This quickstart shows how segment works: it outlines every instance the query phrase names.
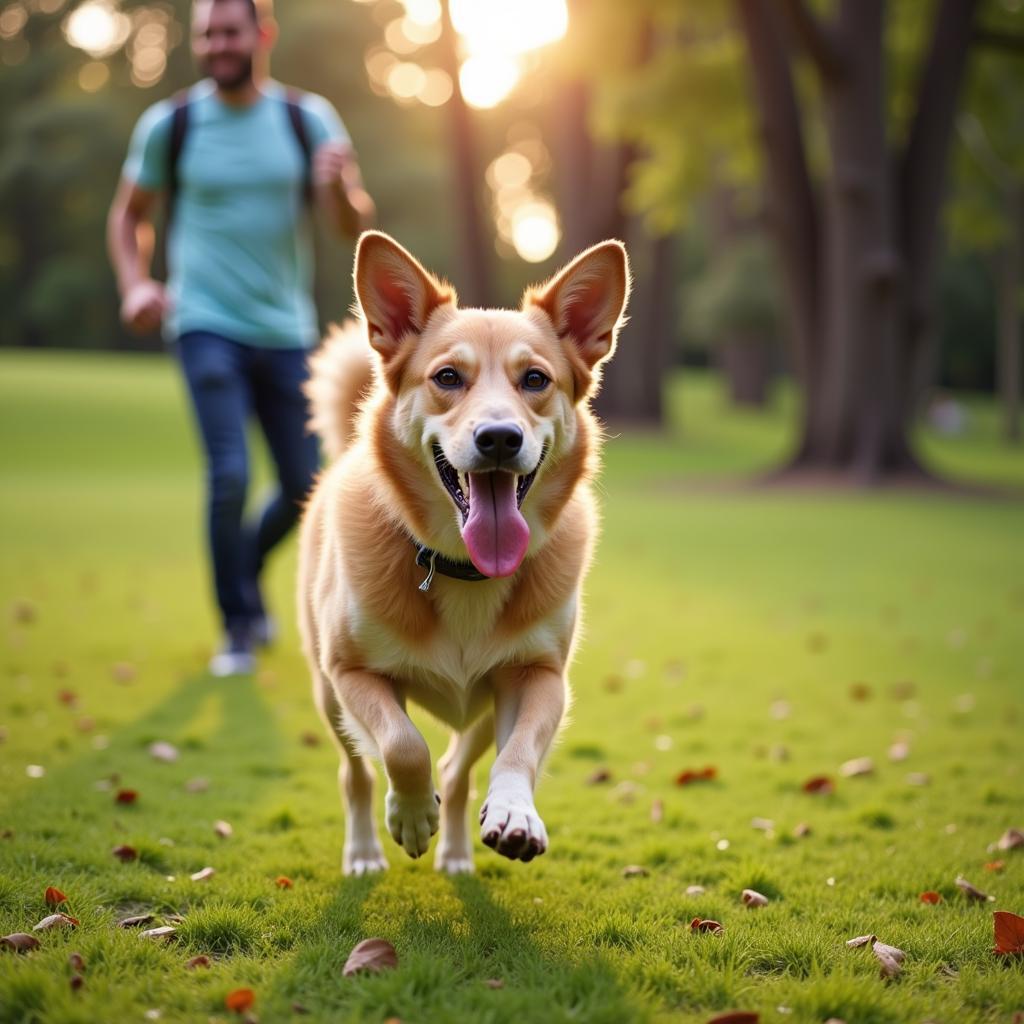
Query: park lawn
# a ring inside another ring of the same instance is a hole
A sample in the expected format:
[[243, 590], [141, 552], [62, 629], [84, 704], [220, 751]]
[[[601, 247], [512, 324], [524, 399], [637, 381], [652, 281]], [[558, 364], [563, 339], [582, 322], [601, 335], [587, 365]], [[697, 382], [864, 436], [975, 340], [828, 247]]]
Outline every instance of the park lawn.
[[[202, 671], [215, 639], [200, 550], [200, 475], [180, 385], [165, 358], [0, 353], [0, 934], [28, 930], [47, 913], [45, 887], [63, 889], [79, 929], [40, 933], [41, 949], [28, 955], [0, 954], [0, 1020], [63, 1022], [232, 1020], [224, 996], [251, 987], [259, 1021], [703, 1021], [730, 1008], [760, 1011], [762, 1022], [1005, 1022], [1024, 1009], [1024, 962], [993, 957], [993, 909], [1024, 913], [1024, 851], [992, 851], [1005, 829], [1024, 825], [1024, 512], [1019, 498], [763, 491], [732, 482], [770, 467], [787, 450], [789, 400], [764, 415], [729, 411], [711, 378], [694, 374], [674, 389], [671, 437], [612, 437], [602, 480], [605, 532], [587, 588], [587, 630], [572, 673], [576, 705], [539, 790], [538, 806], [551, 834], [550, 853], [528, 865], [507, 862], [478, 844], [476, 877], [442, 878], [385, 840], [392, 871], [372, 879], [342, 880], [335, 756], [313, 712], [290, 609], [294, 546], [274, 562], [269, 589], [285, 630], [254, 680], [212, 681]], [[932, 463], [960, 477], [1021, 485], [1024, 459], [997, 444], [993, 409], [974, 401], [966, 437], [921, 440]], [[395, 943], [400, 968], [376, 977], [342, 978], [341, 967], [355, 942], [376, 935]], [[142, 912], [183, 916], [174, 940], [163, 945], [114, 926], [119, 917]], [[902, 976], [885, 982], [870, 949], [846, 949], [845, 940], [869, 932], [907, 952]], [[838, 766], [850, 758], [873, 757], [874, 774], [844, 779]], [[972, 904], [954, 883], [960, 873], [996, 899]], [[801, 784], [821, 774], [836, 781], [833, 795], [807, 795]], [[147, 753], [155, 740], [175, 744], [180, 760], [161, 764]], [[714, 766], [715, 780], [679, 787], [679, 772]], [[69, 952], [85, 957], [84, 987], [70, 989]], [[749, 886], [771, 898], [766, 909], [746, 910], [739, 896]], [[722, 935], [692, 933], [694, 916], [721, 921]], [[110, 854], [118, 843], [136, 847], [139, 861], [123, 864]], [[909, 744], [909, 758], [893, 764], [886, 754], [896, 739]], [[138, 791], [134, 806], [115, 804], [117, 787]], [[424, 722], [433, 751], [443, 751], [442, 731]], [[199, 953], [212, 958], [209, 969], [184, 968]], [[213, 833], [219, 818], [234, 826], [227, 840]], [[206, 882], [188, 878], [206, 865], [217, 870]], [[919, 901], [926, 889], [942, 894], [938, 906]]]

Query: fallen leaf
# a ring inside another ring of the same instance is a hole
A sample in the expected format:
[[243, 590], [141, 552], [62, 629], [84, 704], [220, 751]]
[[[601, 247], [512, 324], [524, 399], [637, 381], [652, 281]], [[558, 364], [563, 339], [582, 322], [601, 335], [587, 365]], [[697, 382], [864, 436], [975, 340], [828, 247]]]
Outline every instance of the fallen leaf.
[[765, 832], [773, 832], [775, 827], [774, 821], [770, 819], [758, 817], [754, 817], [751, 821], [751, 826], [753, 829]]
[[209, 956], [200, 954], [190, 959], [186, 964], [186, 969], [193, 970], [201, 967], [208, 968], [212, 965]]
[[859, 702], [864, 702], [870, 699], [872, 695], [872, 688], [868, 684], [861, 682], [851, 684], [849, 691], [849, 695], [852, 700]]
[[73, 707], [77, 704], [78, 698], [77, 694], [73, 691], [68, 689], [61, 689], [57, 694], [58, 701], [66, 706]]
[[955, 883], [965, 894], [968, 899], [980, 902], [987, 902], [995, 899], [978, 889], [962, 876], [958, 876]]
[[806, 823], [798, 823], [793, 830], [794, 837], [799, 838], [805, 838], [811, 834], [812, 830], [810, 825]]
[[642, 787], [635, 783], [629, 780], [624, 780], [617, 785], [611, 792], [610, 797], [620, 803], [628, 805], [634, 803]]
[[920, 894], [919, 898], [921, 902], [934, 905], [939, 903], [943, 900], [941, 896], [938, 892], [932, 891], [925, 891]]
[[122, 928], [139, 927], [151, 923], [154, 919], [154, 914], [142, 914], [123, 918], [117, 922], [117, 927]]
[[598, 768], [584, 781], [588, 785], [596, 785], [605, 783], [610, 781], [612, 777], [610, 770], [606, 768]]
[[1007, 852], [1024, 847], [1024, 831], [1014, 828], [1009, 828], [1000, 838], [997, 843], [997, 848], [1001, 851]]
[[1006, 862], [1003, 860], [997, 860], [990, 862], [986, 862], [984, 865], [984, 869], [989, 872], [998, 873], [1002, 872], [1006, 866]]
[[865, 935], [856, 937], [846, 941], [846, 946], [850, 948], [858, 948], [873, 943], [877, 940], [877, 936], [873, 935]]
[[68, 960], [69, 964], [74, 971], [78, 973], [84, 973], [86, 969], [85, 961], [81, 954], [73, 951], [69, 956]]
[[133, 789], [119, 789], [115, 795], [115, 802], [124, 805], [130, 805], [135, 803], [138, 799], [139, 795], [137, 791]]
[[996, 911], [994, 915], [994, 932], [995, 946], [992, 952], [1004, 956], [1024, 956], [1024, 917], [1005, 911]]
[[622, 874], [624, 878], [645, 877], [648, 875], [648, 871], [645, 867], [638, 865], [628, 865], [623, 869]]
[[219, 820], [214, 823], [213, 829], [216, 835], [223, 839], [229, 838], [233, 833], [233, 829], [230, 823], [223, 820]]
[[0, 938], [0, 948], [7, 950], [12, 950], [19, 953], [27, 952], [35, 949], [40, 946], [40, 941], [33, 936], [26, 933], [14, 933]]
[[901, 762], [907, 759], [910, 754], [910, 748], [908, 743], [904, 741], [896, 741], [889, 747], [888, 756], [890, 761], [897, 762]]
[[876, 941], [871, 947], [881, 966], [881, 975], [886, 978], [894, 978], [902, 972], [902, 965], [906, 954], [901, 950], [893, 946]]
[[913, 772], [907, 774], [906, 779], [907, 784], [920, 787], [929, 785], [931, 781], [931, 777], [927, 773], [921, 772]]
[[695, 917], [690, 924], [691, 931], [717, 934], [724, 931], [723, 926], [718, 922], [714, 920]]
[[689, 886], [685, 890], [685, 894], [692, 896], [704, 895], [707, 892], [704, 886], [694, 884]]
[[276, 878], [275, 883], [278, 888], [285, 889], [291, 889], [294, 883], [289, 877], [281, 875]]
[[769, 901], [767, 897], [760, 893], [752, 889], [747, 888], [742, 891], [742, 902], [749, 908], [760, 908], [768, 905]]
[[815, 776], [804, 782], [802, 788], [805, 793], [819, 795], [827, 795], [833, 793], [835, 788], [833, 781], [827, 776]]
[[47, 905], [53, 907], [57, 906], [63, 903], [67, 902], [67, 896], [58, 888], [51, 886], [45, 890], [44, 899]]
[[675, 784], [681, 786], [686, 786], [695, 783], [713, 781], [717, 776], [717, 769], [713, 766], [708, 765], [701, 769], [685, 769], [676, 776], [675, 780]]
[[216, 873], [215, 868], [208, 866], [190, 875], [190, 879], [195, 882], [204, 881], [214, 876]]
[[72, 991], [78, 991], [85, 985], [85, 979], [80, 974], [76, 973], [69, 978], [69, 985]]
[[758, 1024], [760, 1017], [757, 1012], [741, 1011], [733, 1011], [718, 1015], [710, 1019], [706, 1024]]
[[378, 937], [360, 941], [352, 950], [343, 968], [343, 976], [347, 977], [364, 972], [376, 973], [386, 969], [392, 969], [398, 967], [398, 961], [395, 949], [391, 943]]
[[126, 844], [122, 844], [117, 846], [111, 851], [113, 855], [123, 862], [130, 862], [138, 859], [138, 851], [133, 847]]
[[304, 731], [300, 737], [300, 741], [304, 746], [313, 748], [319, 746], [321, 741], [319, 735], [311, 731]]
[[499, 978], [491, 978], [485, 980], [484, 984], [490, 989], [495, 990], [499, 990], [504, 988], [505, 984], [503, 980]]
[[146, 930], [139, 933], [140, 938], [156, 940], [162, 940], [170, 938], [176, 934], [177, 929], [172, 926], [162, 926], [157, 928]]
[[253, 990], [248, 988], [242, 988], [231, 991], [225, 998], [225, 1005], [228, 1009], [237, 1013], [242, 1013], [250, 1009], [255, 1004], [255, 994]]
[[650, 814], [650, 819], [652, 823], [659, 824], [664, 820], [664, 805], [662, 799], [655, 799], [652, 803]]
[[155, 760], [165, 763], [175, 763], [179, 758], [179, 752], [177, 748], [168, 742], [160, 741], [151, 744], [148, 749], [150, 756]]
[[64, 927], [75, 928], [80, 924], [79, 920], [66, 914], [59, 913], [46, 916], [33, 927], [33, 931], [43, 931], [52, 929], [56, 927]]
[[862, 757], [849, 760], [841, 765], [839, 770], [841, 775], [846, 778], [859, 777], [873, 774], [874, 770], [874, 763], [872, 758], [868, 757]]

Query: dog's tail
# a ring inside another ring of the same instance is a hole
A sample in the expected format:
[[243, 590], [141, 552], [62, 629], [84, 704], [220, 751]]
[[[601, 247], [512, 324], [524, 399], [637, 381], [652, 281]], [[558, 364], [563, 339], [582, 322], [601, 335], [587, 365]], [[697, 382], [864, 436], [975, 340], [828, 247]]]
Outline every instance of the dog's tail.
[[368, 394], [373, 380], [372, 355], [362, 324], [351, 319], [332, 327], [324, 342], [310, 358], [310, 377], [304, 388], [311, 405], [310, 428], [321, 437], [327, 455], [333, 460], [340, 456], [349, 442], [361, 404]]

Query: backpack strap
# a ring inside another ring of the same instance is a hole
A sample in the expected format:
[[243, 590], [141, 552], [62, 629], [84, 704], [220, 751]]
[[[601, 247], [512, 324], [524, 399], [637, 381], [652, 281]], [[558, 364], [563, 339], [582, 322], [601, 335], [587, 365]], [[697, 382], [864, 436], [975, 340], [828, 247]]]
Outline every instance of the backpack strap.
[[178, 167], [188, 126], [190, 99], [188, 90], [181, 90], [175, 97], [167, 156], [167, 167], [166, 202], [167, 224], [171, 221], [179, 184]]
[[286, 107], [290, 123], [297, 142], [303, 155], [305, 168], [305, 178], [303, 186], [303, 194], [306, 202], [311, 205], [313, 198], [312, 169], [312, 148], [306, 127], [301, 105], [301, 93], [295, 89], [288, 89], [286, 93]]

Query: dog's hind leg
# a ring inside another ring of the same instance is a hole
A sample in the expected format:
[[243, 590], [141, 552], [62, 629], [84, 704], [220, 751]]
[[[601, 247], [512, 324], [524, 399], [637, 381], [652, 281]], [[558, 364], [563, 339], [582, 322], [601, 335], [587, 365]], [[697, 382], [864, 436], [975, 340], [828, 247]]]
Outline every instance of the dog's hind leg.
[[467, 825], [467, 806], [470, 784], [470, 772], [477, 760], [493, 745], [495, 737], [493, 713], [487, 712], [479, 718], [463, 733], [453, 733], [448, 749], [438, 763], [439, 778], [441, 789], [441, 835], [435, 859], [435, 869], [451, 874], [469, 873], [473, 871], [472, 845]]
[[345, 875], [361, 875], [385, 870], [388, 866], [377, 834], [373, 811], [373, 792], [375, 773], [369, 761], [358, 752], [353, 742], [344, 729], [342, 709], [329, 682], [317, 671], [314, 686], [315, 702], [322, 718], [337, 746], [341, 755], [338, 778], [339, 786], [346, 815], [346, 825], [342, 869]]

